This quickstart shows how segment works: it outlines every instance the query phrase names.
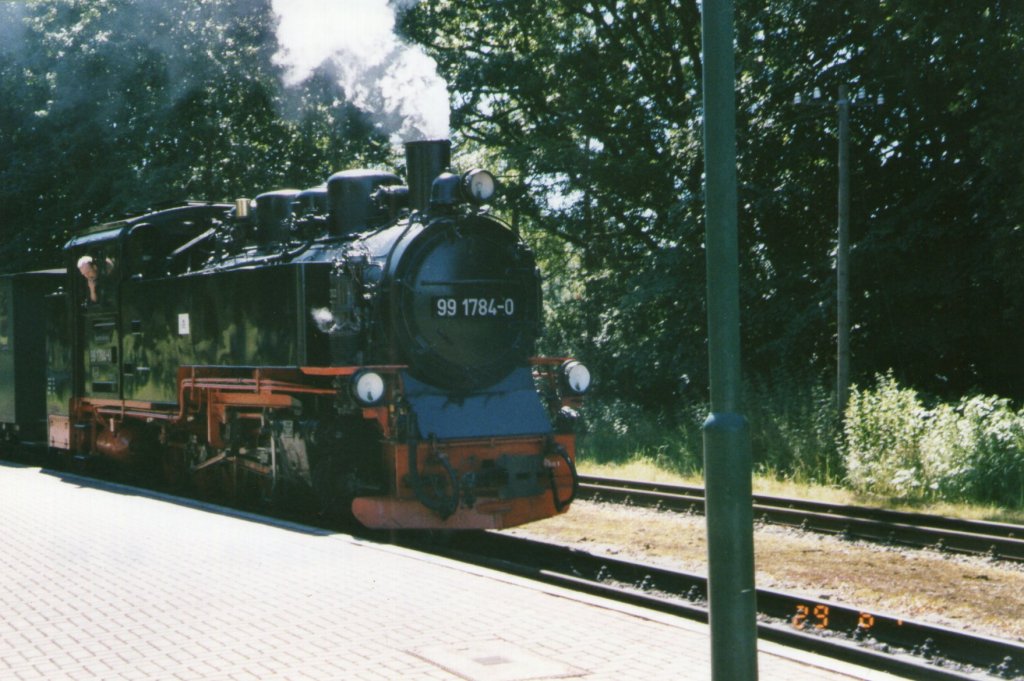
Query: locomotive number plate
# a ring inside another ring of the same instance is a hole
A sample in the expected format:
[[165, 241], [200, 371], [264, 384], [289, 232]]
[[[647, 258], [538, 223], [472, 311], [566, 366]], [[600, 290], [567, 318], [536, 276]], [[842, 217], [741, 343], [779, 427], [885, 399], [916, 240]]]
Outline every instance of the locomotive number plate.
[[516, 313], [516, 306], [514, 298], [490, 297], [435, 297], [433, 303], [433, 316], [439, 318], [513, 318]]

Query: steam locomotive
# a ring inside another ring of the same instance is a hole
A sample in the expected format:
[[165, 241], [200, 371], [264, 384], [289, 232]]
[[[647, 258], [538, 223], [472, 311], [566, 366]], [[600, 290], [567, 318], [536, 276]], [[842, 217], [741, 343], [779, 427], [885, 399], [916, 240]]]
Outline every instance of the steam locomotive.
[[574, 421], [591, 376], [585, 366], [571, 359], [532, 357], [541, 325], [541, 281], [532, 252], [509, 226], [491, 215], [486, 207], [498, 187], [487, 170], [452, 174], [449, 141], [412, 142], [406, 146], [407, 184], [391, 173], [368, 170], [338, 171], [319, 188], [270, 191], [232, 204], [192, 202], [95, 227], [66, 243], [64, 269], [0, 276], [0, 432], [6, 440], [41, 441], [70, 466], [99, 462], [158, 477], [164, 484], [250, 499], [307, 503], [323, 513], [352, 516], [368, 528], [499, 529], [565, 512], [576, 492]]

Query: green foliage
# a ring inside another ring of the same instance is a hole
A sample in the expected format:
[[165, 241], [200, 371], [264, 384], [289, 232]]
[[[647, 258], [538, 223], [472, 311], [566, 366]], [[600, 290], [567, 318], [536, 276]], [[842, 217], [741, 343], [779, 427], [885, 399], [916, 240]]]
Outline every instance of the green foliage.
[[847, 406], [845, 423], [847, 479], [856, 490], [894, 497], [920, 497], [928, 493], [923, 480], [921, 442], [930, 413], [925, 410], [914, 390], [901, 388], [891, 373], [878, 378], [877, 389], [870, 391], [854, 386]]
[[508, 195], [504, 207], [520, 226], [558, 238], [571, 253], [555, 248], [542, 252], [542, 267], [549, 279], [570, 273], [572, 282], [553, 282], [548, 289], [570, 293], [549, 299], [548, 345], [573, 350], [595, 370], [607, 392], [654, 409], [684, 398], [701, 398], [705, 374], [702, 227], [699, 106], [699, 15], [695, 4], [654, 2], [619, 3], [525, 2], [420, 2], [403, 16], [402, 29], [435, 57], [454, 94], [453, 127], [461, 143], [483, 146], [503, 162], [499, 168]]
[[754, 463], [759, 472], [803, 483], [835, 484], [844, 478], [844, 466], [841, 454], [842, 429], [835, 406], [835, 396], [812, 377], [793, 375], [783, 371], [776, 371], [766, 380], [756, 380], [747, 385], [745, 413], [749, 419]]
[[652, 462], [660, 468], [683, 475], [689, 475], [703, 470], [703, 455], [701, 425], [707, 413], [702, 404], [687, 410], [680, 415], [655, 415], [634, 405], [617, 400], [590, 400], [585, 409], [586, 435], [582, 441], [581, 455], [584, 460], [596, 463], [624, 463], [637, 460]]
[[924, 475], [935, 495], [944, 500], [957, 501], [988, 501], [1008, 506], [1024, 507], [1024, 411], [1014, 411], [1007, 400], [989, 396], [964, 397], [957, 405], [939, 405], [934, 411], [934, 418], [922, 442]]
[[380, 163], [388, 157], [391, 148], [360, 113], [348, 106], [338, 83], [322, 74], [296, 93], [282, 90], [279, 69], [271, 60], [277, 48], [270, 0], [136, 2], [129, 0], [41, 0], [30, 3], [0, 2], [0, 24], [4, 25], [0, 64], [0, 228], [5, 271], [54, 264], [60, 246], [73, 230], [161, 203], [186, 199], [229, 200], [284, 186], [308, 187], [323, 182], [331, 171], [354, 164]]
[[999, 504], [1010, 507], [1024, 507], [1024, 410], [1014, 411], [1008, 400], [989, 396], [967, 396], [955, 404], [940, 403], [927, 410], [915, 390], [900, 387], [891, 373], [880, 377], [874, 390], [854, 389], [846, 415], [846, 459], [849, 483], [857, 490], [896, 498], [922, 500], [965, 501]]
[[[1012, 63], [1024, 39], [1024, 5], [1003, 2], [980, 9], [963, 3], [778, 0], [736, 3], [741, 281], [745, 372], [762, 381], [776, 368], [818, 376], [833, 365], [836, 92], [840, 82], [867, 96], [855, 102], [851, 117], [853, 374], [863, 379], [888, 366], [913, 384], [953, 396], [975, 387], [1024, 398], [1024, 367], [1000, 361], [1015, 351], [1024, 305], [1024, 273], [1013, 257], [1024, 247], [1023, 138], [1015, 133], [1024, 94], [1024, 73]], [[436, 58], [454, 96], [453, 122], [464, 144], [481, 145], [503, 161], [502, 172], [518, 222], [559, 238], [573, 251], [575, 295], [555, 303], [548, 328], [571, 341], [616, 395], [652, 408], [706, 397], [699, 3], [688, 0], [509, 2], [439, 0], [415, 5], [404, 14], [402, 28]], [[544, 264], [549, 276], [557, 274], [558, 259]], [[822, 100], [806, 104], [815, 88], [824, 93]]]
[[[750, 426], [752, 452], [755, 468], [763, 474], [804, 483], [834, 484], [843, 479], [843, 464], [839, 451], [840, 427], [834, 406], [834, 396], [811, 380], [800, 380], [780, 372], [772, 380], [747, 386], [747, 414]], [[710, 410], [705, 401], [692, 402], [674, 411], [653, 411], [625, 401], [599, 398], [589, 400], [585, 408], [587, 434], [581, 450], [585, 459], [598, 463], [624, 463], [636, 460], [648, 461], [663, 469], [686, 475], [703, 471], [703, 423]]]

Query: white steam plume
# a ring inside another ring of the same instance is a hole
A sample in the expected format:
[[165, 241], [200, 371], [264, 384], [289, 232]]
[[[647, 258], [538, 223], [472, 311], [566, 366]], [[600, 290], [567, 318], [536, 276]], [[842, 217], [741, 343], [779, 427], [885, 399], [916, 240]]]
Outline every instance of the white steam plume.
[[350, 102], [374, 117], [376, 124], [396, 141], [448, 138], [450, 110], [446, 83], [437, 73], [436, 62], [419, 47], [403, 43], [394, 33], [395, 22], [394, 9], [386, 0], [272, 0], [272, 7], [279, 20], [277, 31], [279, 49], [273, 60], [285, 68], [285, 85], [294, 86], [309, 78], [320, 66], [328, 66], [337, 76]]

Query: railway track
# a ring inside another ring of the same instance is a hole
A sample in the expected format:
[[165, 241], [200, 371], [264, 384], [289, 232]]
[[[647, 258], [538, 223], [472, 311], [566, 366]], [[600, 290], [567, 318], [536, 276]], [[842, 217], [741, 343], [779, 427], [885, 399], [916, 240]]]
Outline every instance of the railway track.
[[[906, 620], [829, 601], [816, 601], [774, 590], [757, 589], [758, 631], [759, 638], [909, 678], [942, 680], [991, 678], [1002, 679], [1024, 679], [1024, 648], [1022, 644]], [[699, 621], [707, 621], [707, 586], [705, 577], [498, 533], [484, 533], [456, 537], [445, 547], [414, 545], [417, 549], [572, 589]]]
[[[1016, 562], [1024, 562], [1024, 527], [1012, 524], [969, 520], [867, 507], [848, 506], [805, 500], [755, 494], [753, 498], [754, 518], [760, 521], [863, 540], [975, 555]], [[704, 514], [703, 487], [581, 476], [578, 498], [631, 504], [637, 506]]]

